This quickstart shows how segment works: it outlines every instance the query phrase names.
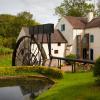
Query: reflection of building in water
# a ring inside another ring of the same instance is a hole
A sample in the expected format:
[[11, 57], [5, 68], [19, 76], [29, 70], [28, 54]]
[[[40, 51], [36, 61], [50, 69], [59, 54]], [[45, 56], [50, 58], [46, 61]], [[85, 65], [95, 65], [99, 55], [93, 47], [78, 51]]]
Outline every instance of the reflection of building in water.
[[22, 78], [17, 80], [18, 79], [12, 80], [14, 81], [10, 80], [4, 80], [0, 81], [0, 100], [31, 100], [31, 98], [35, 98], [33, 97], [37, 96], [45, 90], [51, 87], [54, 83], [48, 79], [43, 78], [39, 78], [33, 77], [35, 78], [29, 78], [28, 76], [28, 79], [24, 78], [26, 79]]

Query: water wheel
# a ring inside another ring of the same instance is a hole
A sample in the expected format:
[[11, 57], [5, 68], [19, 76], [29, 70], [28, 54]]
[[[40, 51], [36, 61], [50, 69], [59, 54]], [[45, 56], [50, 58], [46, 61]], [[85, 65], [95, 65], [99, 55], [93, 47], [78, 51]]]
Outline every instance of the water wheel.
[[13, 52], [12, 61], [12, 65], [15, 66], [28, 66], [26, 65], [30, 66], [43, 65], [44, 65], [47, 58], [47, 57], [42, 44], [38, 42], [37, 41], [35, 38], [28, 36], [24, 36], [20, 38], [17, 42], [15, 50]]

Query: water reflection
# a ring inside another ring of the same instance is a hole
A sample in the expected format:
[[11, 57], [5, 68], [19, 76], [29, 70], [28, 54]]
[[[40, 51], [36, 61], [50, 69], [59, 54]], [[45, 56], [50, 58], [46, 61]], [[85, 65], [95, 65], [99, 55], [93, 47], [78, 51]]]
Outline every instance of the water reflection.
[[49, 80], [44, 78], [45, 79], [41, 78], [43, 79], [37, 78], [19, 78], [15, 79], [4, 79], [0, 80], [0, 100], [35, 100], [33, 99], [44, 91], [51, 87], [54, 83], [53, 82]]

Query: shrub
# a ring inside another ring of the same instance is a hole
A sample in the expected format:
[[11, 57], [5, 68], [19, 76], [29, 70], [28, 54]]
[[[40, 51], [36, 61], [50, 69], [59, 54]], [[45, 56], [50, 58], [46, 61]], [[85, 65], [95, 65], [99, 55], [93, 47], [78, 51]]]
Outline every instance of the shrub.
[[65, 57], [71, 59], [76, 59], [77, 58], [75, 54], [70, 54]]
[[46, 76], [49, 76], [53, 78], [62, 78], [63, 76], [63, 74], [61, 70], [56, 68], [52, 68], [40, 66], [30, 66], [32, 67], [28, 66], [24, 67], [26, 66], [22, 67], [16, 67], [15, 70], [17, 72], [29, 72], [29, 73], [33, 72], [37, 72]]
[[96, 61], [94, 67], [94, 76], [96, 77], [100, 77], [100, 56]]
[[6, 48], [4, 47], [0, 47], [0, 55], [11, 54], [12, 53], [12, 49]]
[[100, 85], [100, 56], [96, 61], [94, 67], [93, 73], [96, 78], [96, 81], [97, 85]]
[[[66, 58], [71, 59], [76, 59], [77, 58], [75, 54], [70, 54], [66, 56]], [[73, 62], [69, 61], [71, 62], [67, 62], [67, 64], [73, 64]]]

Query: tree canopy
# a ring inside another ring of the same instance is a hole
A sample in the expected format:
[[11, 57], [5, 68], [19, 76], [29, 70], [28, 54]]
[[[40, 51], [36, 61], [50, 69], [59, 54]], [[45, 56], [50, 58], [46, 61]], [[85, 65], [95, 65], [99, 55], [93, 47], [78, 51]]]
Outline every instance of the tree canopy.
[[3, 46], [13, 48], [14, 44], [15, 44], [16, 38], [17, 38], [20, 31], [23, 26], [31, 26], [39, 24], [39, 23], [32, 19], [32, 17], [33, 15], [28, 12], [24, 11], [25, 12], [18, 13], [17, 16], [6, 14], [0, 14], [0, 41], [2, 41], [2, 43], [0, 43], [0, 46]]
[[64, 15], [71, 16], [81, 17], [82, 16], [86, 16], [88, 12], [93, 11], [94, 11], [94, 5], [93, 4], [89, 4], [85, 2], [87, 0], [64, 0], [61, 4], [61, 5], [55, 8], [55, 12], [57, 15], [64, 16]]
[[100, 18], [100, 0], [98, 0], [97, 5], [96, 16], [99, 16]]
[[30, 20], [32, 20], [33, 15], [29, 12], [25, 11], [18, 13], [17, 16], [20, 17]]

